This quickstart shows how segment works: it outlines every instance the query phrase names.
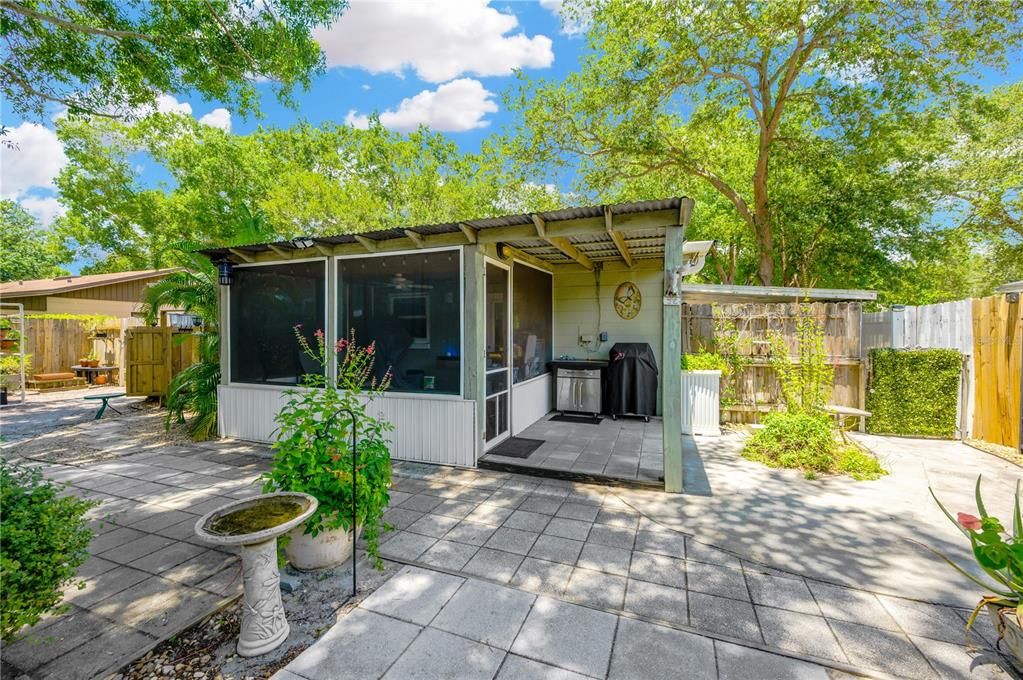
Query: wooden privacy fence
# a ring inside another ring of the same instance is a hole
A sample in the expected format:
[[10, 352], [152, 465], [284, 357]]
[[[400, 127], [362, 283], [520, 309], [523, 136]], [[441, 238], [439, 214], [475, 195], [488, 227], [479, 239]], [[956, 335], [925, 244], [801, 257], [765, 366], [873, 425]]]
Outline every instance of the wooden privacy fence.
[[123, 329], [142, 321], [131, 319], [121, 319], [111, 318], [96, 326], [95, 321], [77, 318], [55, 318], [25, 316], [25, 354], [32, 354], [30, 374], [67, 372], [83, 358], [93, 353], [103, 365], [123, 367]]
[[1021, 332], [1021, 308], [1018, 295], [995, 295], [990, 297], [915, 307], [898, 305], [889, 310], [863, 315], [863, 355], [876, 346], [902, 349], [949, 348], [959, 350], [964, 356], [959, 403], [960, 436], [1013, 447], [1020, 447], [1020, 426]]
[[1011, 298], [1007, 294], [972, 300], [972, 317], [975, 399], [973, 414], [973, 436], [978, 439], [1007, 446], [1020, 447], [1021, 409], [1021, 357], [1023, 351], [1023, 312], [1018, 294]]
[[863, 409], [865, 394], [865, 373], [861, 356], [860, 338], [861, 304], [857, 302], [815, 303], [804, 305], [795, 303], [682, 304], [682, 352], [697, 352], [702, 348], [717, 350], [716, 334], [722, 323], [727, 326], [734, 324], [735, 331], [742, 339], [740, 351], [748, 357], [750, 363], [734, 381], [735, 387], [732, 403], [721, 405], [730, 422], [756, 422], [759, 414], [777, 409], [780, 400], [780, 384], [774, 371], [769, 365], [771, 349], [769, 337], [775, 332], [783, 338], [793, 359], [798, 356], [798, 336], [795, 330], [804, 306], [823, 328], [825, 352], [834, 371], [834, 383], [831, 404]]
[[198, 360], [198, 346], [199, 336], [188, 332], [178, 331], [169, 327], [141, 327], [128, 329], [125, 336], [125, 383], [127, 396], [165, 397], [172, 377]]

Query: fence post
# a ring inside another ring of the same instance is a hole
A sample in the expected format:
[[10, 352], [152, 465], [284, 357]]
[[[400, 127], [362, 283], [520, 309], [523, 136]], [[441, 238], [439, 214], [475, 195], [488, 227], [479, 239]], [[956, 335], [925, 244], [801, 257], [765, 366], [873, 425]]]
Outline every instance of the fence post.
[[901, 349], [906, 347], [905, 326], [905, 305], [893, 305], [891, 309], [891, 328], [890, 333], [891, 343], [891, 347], [895, 349]]

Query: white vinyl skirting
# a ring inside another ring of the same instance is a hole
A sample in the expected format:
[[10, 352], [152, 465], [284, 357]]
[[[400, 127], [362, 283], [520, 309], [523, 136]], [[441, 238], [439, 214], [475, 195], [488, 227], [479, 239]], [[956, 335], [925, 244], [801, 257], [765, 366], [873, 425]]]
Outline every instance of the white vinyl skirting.
[[706, 371], [682, 371], [682, 414], [682, 434], [720, 436], [720, 383], [721, 371], [704, 370]]
[[[389, 394], [376, 400], [370, 408], [371, 413], [394, 424], [395, 429], [386, 435], [391, 444], [392, 459], [471, 467], [476, 465], [475, 440], [475, 402], [454, 398], [449, 399]], [[221, 436], [257, 442], [270, 442], [274, 439], [275, 417], [286, 400], [287, 388], [235, 385], [220, 385], [219, 390], [219, 428]]]

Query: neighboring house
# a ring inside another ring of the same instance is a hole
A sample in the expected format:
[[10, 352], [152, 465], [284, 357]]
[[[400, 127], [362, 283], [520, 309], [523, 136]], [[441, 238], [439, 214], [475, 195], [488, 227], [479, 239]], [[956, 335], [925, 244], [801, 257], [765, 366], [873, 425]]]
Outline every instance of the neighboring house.
[[173, 268], [133, 271], [88, 275], [70, 275], [47, 279], [7, 282], [0, 284], [0, 301], [22, 304], [26, 312], [102, 315], [123, 318], [140, 317], [141, 300], [146, 287], [177, 270]]

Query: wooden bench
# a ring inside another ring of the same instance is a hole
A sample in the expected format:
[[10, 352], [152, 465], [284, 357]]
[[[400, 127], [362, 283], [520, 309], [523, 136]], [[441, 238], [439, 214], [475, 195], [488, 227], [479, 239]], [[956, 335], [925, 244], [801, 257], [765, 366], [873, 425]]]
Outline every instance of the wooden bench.
[[80, 377], [75, 377], [73, 373], [68, 377], [55, 378], [51, 376], [56, 374], [40, 374], [35, 376], [30, 380], [26, 380], [26, 389], [37, 390], [41, 393], [80, 389], [87, 386], [87, 379]]
[[844, 418], [852, 417], [860, 419], [872, 416], [871, 412], [856, 408], [831, 404], [824, 405], [824, 410], [834, 416], [837, 428], [840, 432], [844, 441], [846, 440], [845, 434], [846, 430], [842, 424]]
[[94, 420], [99, 420], [103, 415], [105, 411], [108, 407], [117, 414], [122, 415], [124, 414], [114, 407], [109, 405], [109, 400], [112, 399], [126, 396], [126, 393], [120, 392], [122, 393], [113, 393], [98, 395], [89, 395], [84, 397], [85, 400], [102, 400], [101, 406], [97, 412]]

